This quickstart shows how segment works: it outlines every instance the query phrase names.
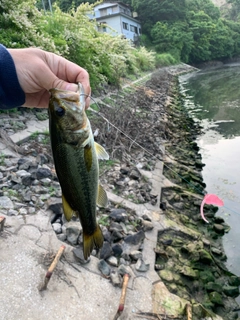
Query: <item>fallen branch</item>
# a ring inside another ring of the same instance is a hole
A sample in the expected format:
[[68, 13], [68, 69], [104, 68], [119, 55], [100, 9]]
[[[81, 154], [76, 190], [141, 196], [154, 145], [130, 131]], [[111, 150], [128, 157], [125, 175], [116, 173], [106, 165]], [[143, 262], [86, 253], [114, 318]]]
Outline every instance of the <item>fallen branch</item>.
[[187, 302], [186, 307], [187, 320], [192, 320], [192, 308], [190, 303], [188, 303]]
[[58, 251], [55, 257], [46, 274], [45, 277], [43, 285], [39, 288], [39, 291], [42, 291], [47, 289], [48, 282], [49, 282], [53, 272], [60, 258], [64, 251], [65, 247], [63, 244]]
[[124, 309], [125, 300], [126, 296], [126, 292], [128, 283], [130, 277], [129, 274], [125, 274], [123, 278], [123, 283], [121, 297], [120, 296], [120, 301], [119, 305], [118, 310], [113, 320], [117, 320], [119, 318], [121, 314]]

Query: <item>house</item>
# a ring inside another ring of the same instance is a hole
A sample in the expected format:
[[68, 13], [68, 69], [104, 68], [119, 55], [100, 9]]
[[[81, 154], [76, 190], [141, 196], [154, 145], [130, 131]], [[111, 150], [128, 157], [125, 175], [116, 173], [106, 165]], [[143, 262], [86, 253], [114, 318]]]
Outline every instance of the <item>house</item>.
[[135, 43], [136, 43], [141, 33], [141, 26], [138, 20], [134, 18], [138, 15], [136, 13], [132, 13], [128, 5], [118, 1], [104, 1], [94, 7], [94, 13], [93, 18], [95, 18], [98, 24], [98, 32], [105, 32], [109, 33], [113, 35], [123, 35], [127, 39], [129, 39]]

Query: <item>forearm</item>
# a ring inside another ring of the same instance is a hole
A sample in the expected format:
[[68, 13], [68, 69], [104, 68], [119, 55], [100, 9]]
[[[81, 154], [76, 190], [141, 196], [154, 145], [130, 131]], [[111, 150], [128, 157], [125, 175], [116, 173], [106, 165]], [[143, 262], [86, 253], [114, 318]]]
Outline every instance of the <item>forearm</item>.
[[25, 95], [19, 83], [14, 63], [12, 58], [9, 52], [4, 46], [0, 44], [0, 109], [9, 109], [23, 105], [25, 102]]

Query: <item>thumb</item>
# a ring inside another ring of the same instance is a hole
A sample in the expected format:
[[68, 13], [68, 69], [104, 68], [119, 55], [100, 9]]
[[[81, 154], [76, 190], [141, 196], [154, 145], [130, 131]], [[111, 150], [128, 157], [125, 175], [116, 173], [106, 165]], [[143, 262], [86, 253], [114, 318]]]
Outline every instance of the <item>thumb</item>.
[[78, 85], [74, 83], [70, 83], [65, 81], [58, 78], [55, 78], [54, 82], [53, 83], [53, 88], [62, 89], [60, 90], [72, 91], [76, 92], [78, 89]]

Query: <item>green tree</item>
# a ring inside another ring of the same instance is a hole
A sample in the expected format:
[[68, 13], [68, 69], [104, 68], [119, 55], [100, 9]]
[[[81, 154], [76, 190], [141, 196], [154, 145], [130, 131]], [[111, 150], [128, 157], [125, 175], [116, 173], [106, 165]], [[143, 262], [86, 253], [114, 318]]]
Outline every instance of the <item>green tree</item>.
[[214, 31], [215, 26], [211, 18], [207, 14], [202, 11], [196, 12], [192, 11], [188, 13], [188, 24], [193, 36], [193, 44], [191, 52], [189, 56], [189, 62], [197, 62], [209, 60], [211, 58], [210, 43], [210, 39], [212, 39], [212, 35]]
[[134, 10], [138, 12], [138, 17], [142, 25], [143, 32], [149, 36], [151, 36], [151, 30], [155, 24], [159, 21], [163, 22], [164, 21], [171, 21], [171, 22], [179, 20], [184, 20], [185, 14], [186, 14], [185, 9], [185, 0], [132, 0], [132, 6]]
[[232, 30], [226, 25], [225, 20], [221, 19], [219, 19], [216, 24], [210, 40], [210, 47], [209, 47], [211, 54], [211, 59], [218, 59], [223, 58], [230, 57], [233, 55], [234, 49], [234, 35]]
[[171, 24], [167, 22], [157, 22], [153, 28], [151, 34], [151, 36], [157, 52], [162, 53], [168, 52], [176, 59], [179, 61], [181, 60], [188, 63], [188, 58], [193, 46], [193, 37], [191, 31], [189, 31], [188, 24], [185, 22], [178, 21]]

